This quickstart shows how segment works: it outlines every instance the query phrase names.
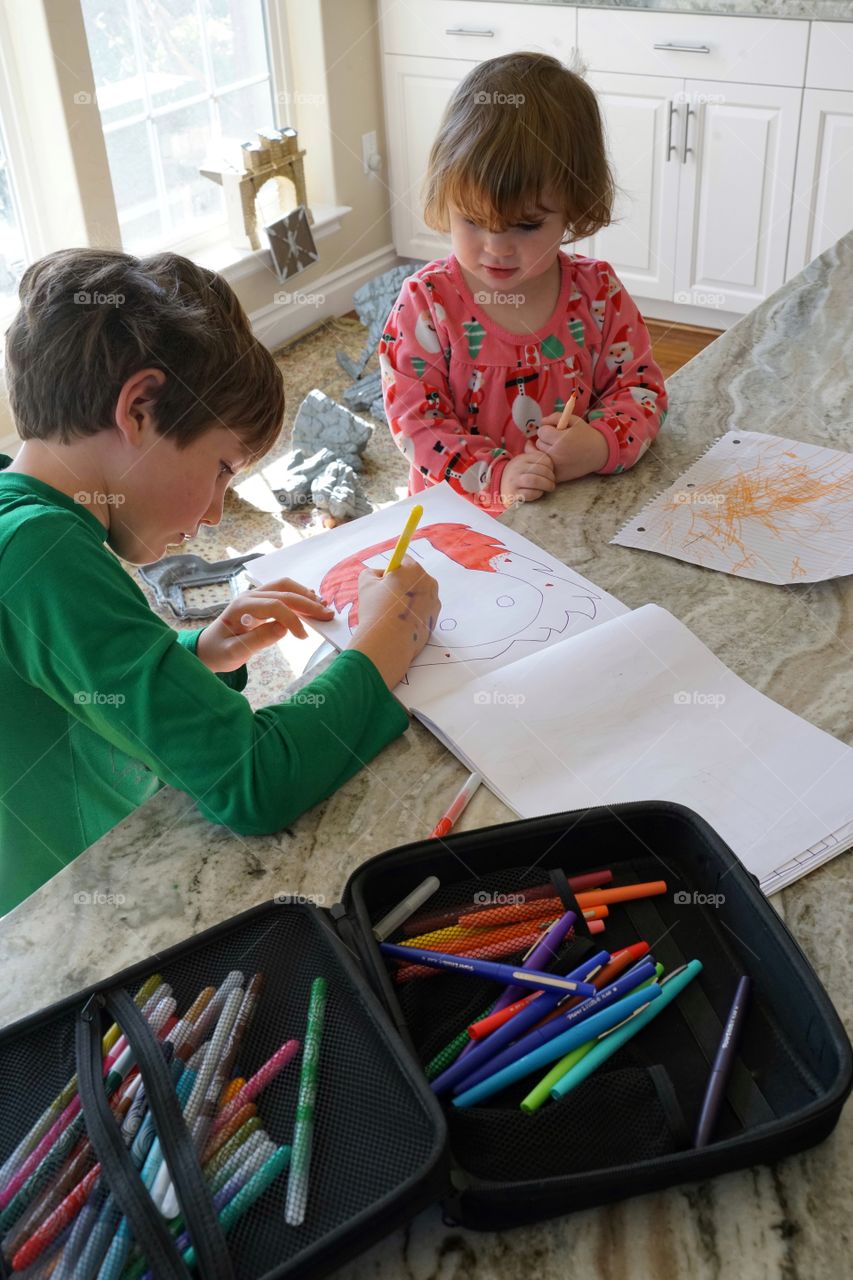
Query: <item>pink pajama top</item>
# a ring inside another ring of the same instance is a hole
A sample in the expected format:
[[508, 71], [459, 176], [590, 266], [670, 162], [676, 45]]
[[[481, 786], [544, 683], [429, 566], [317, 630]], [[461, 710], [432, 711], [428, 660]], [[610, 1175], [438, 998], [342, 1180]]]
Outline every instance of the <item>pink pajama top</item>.
[[429, 263], [405, 281], [378, 345], [385, 407], [393, 438], [410, 464], [410, 494], [446, 479], [457, 492], [491, 511], [503, 510], [499, 488], [504, 467], [536, 434], [542, 418], [563, 408], [572, 392], [578, 392], [574, 412], [602, 432], [610, 450], [601, 473], [618, 473], [633, 466], [650, 445], [666, 416], [667, 397], [662, 375], [652, 356], [649, 334], [636, 306], [607, 262], [560, 252], [561, 288], [556, 308], [547, 323], [531, 334], [511, 333], [481, 311], [454, 256]]

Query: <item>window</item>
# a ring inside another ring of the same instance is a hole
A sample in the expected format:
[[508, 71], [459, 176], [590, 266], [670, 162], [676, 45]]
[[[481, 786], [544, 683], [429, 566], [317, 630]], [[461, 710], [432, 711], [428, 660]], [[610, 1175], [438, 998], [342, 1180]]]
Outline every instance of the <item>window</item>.
[[196, 236], [225, 221], [221, 188], [197, 172], [205, 162], [218, 163], [226, 155], [239, 165], [238, 144], [254, 138], [258, 128], [274, 123], [273, 98], [263, 0], [81, 0], [123, 246], [132, 252], [143, 253]]
[[14, 307], [16, 299], [18, 282], [29, 259], [21, 231], [22, 222], [7, 159], [7, 150], [3, 134], [0, 129], [0, 316]]

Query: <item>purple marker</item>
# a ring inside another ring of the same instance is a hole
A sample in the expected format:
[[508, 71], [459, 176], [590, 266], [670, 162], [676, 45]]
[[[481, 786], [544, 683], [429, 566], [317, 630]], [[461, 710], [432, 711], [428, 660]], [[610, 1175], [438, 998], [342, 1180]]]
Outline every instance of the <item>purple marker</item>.
[[748, 976], [742, 976], [738, 982], [735, 994], [711, 1070], [703, 1100], [694, 1143], [695, 1147], [707, 1146], [718, 1117], [728, 1079], [733, 1066], [738, 1041], [744, 1018], [751, 985]]
[[465, 973], [506, 984], [512, 982], [523, 984], [526, 990], [539, 990], [560, 991], [564, 994], [587, 996], [597, 994], [592, 984], [576, 981], [549, 973], [522, 969], [508, 964], [476, 959], [469, 956], [380, 942], [379, 949], [383, 954], [409, 964], [427, 966], [458, 973]]
[[[561, 917], [552, 923], [539, 941], [533, 944], [523, 958], [521, 964], [523, 968], [538, 969], [546, 969], [556, 956], [567, 934], [576, 922], [576, 914], [570, 910]], [[490, 1011], [490, 1015], [503, 1009], [526, 994], [525, 989], [512, 984], [499, 996]], [[469, 1057], [479, 1042], [472, 1039], [457, 1056], [456, 1063], [461, 1063]]]
[[[488, 1061], [478, 1069], [466, 1075], [459, 1085], [454, 1089], [454, 1093], [464, 1092], [558, 1036], [562, 1034], [578, 1023], [611, 1006], [648, 979], [655, 977], [656, 969], [654, 962], [645, 960], [630, 971], [622, 975], [591, 998], [567, 1010], [546, 1024], [531, 1031]], [[492, 1037], [488, 1037], [484, 1042], [487, 1046]]]

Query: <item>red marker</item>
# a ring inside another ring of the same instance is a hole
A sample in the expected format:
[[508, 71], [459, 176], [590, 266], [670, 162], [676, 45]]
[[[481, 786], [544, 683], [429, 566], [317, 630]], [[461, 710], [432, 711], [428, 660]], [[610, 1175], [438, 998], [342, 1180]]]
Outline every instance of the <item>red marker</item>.
[[447, 835], [463, 812], [472, 797], [482, 783], [482, 776], [475, 772], [470, 775], [454, 799], [444, 815], [430, 834], [430, 838], [441, 838]]

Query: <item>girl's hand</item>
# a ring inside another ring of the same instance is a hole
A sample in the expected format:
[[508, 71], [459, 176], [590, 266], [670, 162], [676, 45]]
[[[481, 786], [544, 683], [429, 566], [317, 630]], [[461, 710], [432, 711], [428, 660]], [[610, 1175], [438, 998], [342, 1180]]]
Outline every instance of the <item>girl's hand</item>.
[[359, 622], [349, 647], [363, 653], [373, 662], [389, 689], [393, 689], [403, 677], [414, 659], [426, 643], [438, 619], [440, 607], [437, 582], [412, 557], [405, 557], [399, 568], [384, 576], [380, 570], [365, 569], [359, 577]]
[[541, 452], [532, 441], [526, 441], [524, 452], [512, 458], [503, 471], [501, 479], [501, 498], [505, 504], [509, 505], [516, 501], [533, 501], [539, 498], [545, 493], [554, 490], [556, 486], [555, 468], [551, 459], [545, 452]]
[[542, 420], [538, 432], [537, 449], [551, 460], [557, 484], [572, 480], [600, 470], [607, 462], [609, 455], [609, 446], [604, 434], [578, 416], [571, 416], [568, 427], [557, 431], [556, 423], [560, 415], [554, 414]]
[[215, 672], [229, 672], [237, 669], [257, 653], [283, 638], [288, 632], [302, 639], [308, 636], [300, 617], [329, 621], [335, 613], [311, 590], [287, 578], [239, 594], [200, 634], [196, 649], [197, 655], [208, 668]]

